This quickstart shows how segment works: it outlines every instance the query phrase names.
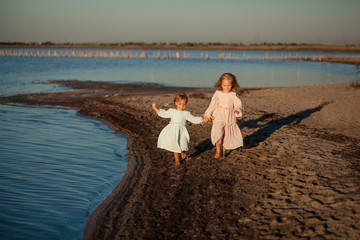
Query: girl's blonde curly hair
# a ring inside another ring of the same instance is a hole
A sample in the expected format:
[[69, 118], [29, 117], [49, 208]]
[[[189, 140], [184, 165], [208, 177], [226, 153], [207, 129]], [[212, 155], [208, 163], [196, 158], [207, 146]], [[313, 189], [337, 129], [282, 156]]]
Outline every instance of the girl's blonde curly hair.
[[232, 85], [231, 91], [236, 92], [238, 91], [239, 85], [237, 81], [236, 76], [230, 73], [225, 73], [221, 75], [219, 79], [215, 84], [215, 88], [219, 90], [223, 90], [222, 89], [221, 85], [223, 80], [230, 80]]
[[180, 93], [176, 95], [174, 99], [174, 103], [176, 103], [176, 102], [181, 100], [185, 100], [186, 105], [188, 101], [188, 98], [186, 94], [184, 93]]

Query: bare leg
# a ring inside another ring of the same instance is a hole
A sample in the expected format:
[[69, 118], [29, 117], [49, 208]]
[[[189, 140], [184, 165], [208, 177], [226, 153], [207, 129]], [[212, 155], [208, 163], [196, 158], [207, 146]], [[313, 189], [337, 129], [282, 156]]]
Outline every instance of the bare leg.
[[175, 165], [178, 165], [176, 166], [180, 165], [180, 154], [175, 152], [174, 151], [175, 163], [176, 161]]
[[222, 147], [222, 156], [220, 156], [220, 159], [225, 159], [225, 155], [226, 151], [225, 147]]
[[188, 156], [187, 155], [185, 152], [181, 152], [181, 158], [184, 159]]
[[216, 153], [214, 157], [214, 158], [219, 159], [220, 158], [220, 154], [222, 145], [221, 144], [217, 142], [215, 145], [216, 147]]

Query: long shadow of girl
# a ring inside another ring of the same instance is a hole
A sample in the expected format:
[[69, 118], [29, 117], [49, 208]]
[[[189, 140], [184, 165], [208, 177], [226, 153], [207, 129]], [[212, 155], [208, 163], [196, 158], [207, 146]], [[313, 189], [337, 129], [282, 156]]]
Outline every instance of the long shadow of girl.
[[[325, 102], [317, 107], [305, 110], [288, 116], [284, 118], [279, 118], [273, 113], [264, 115], [259, 118], [254, 120], [244, 121], [242, 120], [238, 122], [240, 128], [260, 128], [250, 135], [244, 138], [244, 144], [245, 148], [249, 149], [257, 146], [271, 136], [275, 132], [285, 125], [298, 125], [303, 120], [307, 118], [312, 114], [321, 110], [325, 106], [332, 102]], [[272, 119], [270, 121], [264, 124], [258, 124], [268, 119]]]
[[[241, 119], [238, 123], [240, 129], [247, 128], [260, 128], [250, 135], [244, 138], [244, 148], [249, 149], [257, 146], [271, 136], [275, 132], [285, 125], [297, 125], [303, 120], [307, 118], [312, 114], [321, 110], [325, 106], [332, 102], [326, 102], [321, 104], [317, 107], [305, 110], [288, 116], [284, 118], [279, 118], [276, 114], [272, 113], [267, 113], [260, 117], [256, 119], [252, 120], [245, 120]], [[196, 151], [189, 157], [196, 157], [206, 151], [212, 150], [214, 146], [211, 144], [211, 139], [209, 138], [198, 144], [195, 148]], [[272, 119], [268, 122], [262, 125], [261, 123], [269, 120]], [[230, 151], [225, 155], [228, 155], [232, 152]]]

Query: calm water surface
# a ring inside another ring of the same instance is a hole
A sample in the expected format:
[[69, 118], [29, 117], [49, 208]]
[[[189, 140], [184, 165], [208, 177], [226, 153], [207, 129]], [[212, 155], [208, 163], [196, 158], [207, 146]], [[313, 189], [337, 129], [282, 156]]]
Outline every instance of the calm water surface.
[[[338, 64], [298, 61], [266, 61], [260, 60], [244, 61], [242, 57], [244, 52], [236, 52], [236, 56], [240, 56], [238, 60], [218, 60], [219, 51], [209, 51], [210, 60], [199, 60], [200, 51], [188, 51], [193, 58], [176, 60], [156, 59], [151, 58], [147, 59], [95, 58], [14, 57], [0, 57], [0, 95], [7, 95], [22, 92], [39, 92], [64, 90], [60, 87], [34, 83], [44, 82], [50, 80], [84, 80], [114, 82], [135, 82], [154, 83], [175, 86], [202, 87], [212, 87], [220, 75], [225, 72], [232, 72], [237, 76], [241, 87], [271, 87], [346, 82], [359, 80], [360, 72], [359, 67], [354, 65]], [[266, 52], [246, 52], [247, 56], [265, 56]], [[324, 56], [320, 53], [301, 52], [299, 56], [310, 56], [315, 55]], [[269, 57], [274, 55], [281, 56], [282, 52], [269, 53]], [[353, 55], [357, 56], [360, 54], [343, 53], [347, 55]], [[150, 55], [155, 51], [149, 51]]]
[[[98, 121], [78, 117], [75, 110], [13, 107], [0, 105], [0, 239], [82, 239], [83, 230], [90, 215], [97, 206], [106, 198], [121, 179], [127, 167], [126, 152], [126, 138], [116, 135], [105, 125]], [[243, 52], [234, 52], [238, 60], [218, 60], [219, 51], [209, 51], [209, 60], [199, 60], [201, 51], [186, 51], [191, 55], [190, 59], [171, 60], [157, 59], [88, 58], [20, 57], [0, 57], [0, 97], [20, 93], [65, 91], [69, 90], [57, 85], [42, 84], [49, 80], [83, 80], [126, 83], [132, 82], [151, 83], [174, 86], [212, 87], [222, 72], [233, 72], [242, 87], [269, 87], [335, 83], [341, 82], [360, 81], [360, 71], [358, 66], [341, 64], [317, 63], [298, 61], [243, 61]], [[246, 52], [246, 56], [263, 57], [267, 52]], [[300, 52], [299, 56], [324, 55], [320, 53]], [[280, 52], [269, 52], [269, 57], [276, 55], [289, 54]], [[360, 55], [352, 53], [333, 53], [328, 55]], [[152, 55], [154, 51], [147, 51]]]
[[121, 135], [113, 134], [111, 129], [99, 121], [83, 118], [76, 115], [74, 110], [15, 107], [0, 105], [0, 239], [81, 239], [83, 235], [83, 230], [90, 215], [101, 202], [106, 198], [121, 179], [127, 167], [126, 150], [127, 140]]

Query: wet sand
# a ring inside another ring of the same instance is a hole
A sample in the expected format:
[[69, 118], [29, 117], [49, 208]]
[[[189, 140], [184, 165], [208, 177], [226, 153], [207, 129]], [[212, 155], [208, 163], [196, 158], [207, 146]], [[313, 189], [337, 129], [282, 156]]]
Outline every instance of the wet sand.
[[85, 239], [301, 239], [358, 239], [360, 235], [360, 165], [359, 161], [360, 151], [360, 89], [347, 83], [280, 88], [256, 89], [240, 89], [240, 95], [245, 108], [245, 115], [238, 122], [244, 137], [245, 147], [228, 152], [225, 160], [213, 159], [215, 150], [210, 141], [211, 123], [203, 125], [189, 125], [188, 129], [191, 139], [188, 159], [179, 166], [175, 166], [172, 153], [155, 148], [158, 134], [169, 121], [158, 117], [151, 108], [151, 102], [156, 101], [159, 107], [166, 109], [173, 106], [172, 102], [175, 92], [188, 92], [189, 100], [187, 108], [193, 115], [201, 116], [207, 108], [214, 90], [202, 88], [171, 88], [153, 85], [121, 84], [64, 81], [56, 83], [76, 89], [65, 93], [27, 94], [0, 98], [0, 104], [29, 104], [35, 106], [78, 108], [80, 115], [101, 120], [113, 128], [115, 133], [125, 134], [129, 141], [129, 167], [122, 181], [92, 215], [85, 230]]

